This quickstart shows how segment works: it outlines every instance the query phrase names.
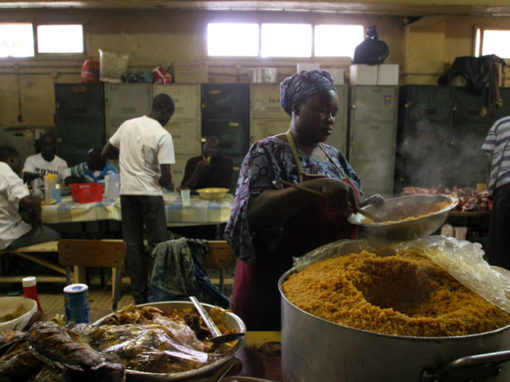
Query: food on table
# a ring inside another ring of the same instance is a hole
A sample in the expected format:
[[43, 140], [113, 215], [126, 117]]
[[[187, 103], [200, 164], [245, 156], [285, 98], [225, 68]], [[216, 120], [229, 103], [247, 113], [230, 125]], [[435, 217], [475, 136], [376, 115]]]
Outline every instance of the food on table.
[[78, 332], [67, 328], [63, 328], [52, 322], [40, 321], [33, 324], [29, 331], [28, 340], [31, 352], [40, 360], [49, 365], [59, 369], [71, 377], [74, 374], [79, 374], [83, 373], [89, 376], [90, 380], [105, 381], [123, 381], [124, 375], [124, 368], [115, 357], [98, 352], [85, 342]]
[[[84, 333], [89, 343], [103, 354], [113, 353], [119, 356], [122, 362], [127, 368], [141, 371], [154, 372], [180, 372], [195, 369], [219, 359], [231, 350], [237, 342], [230, 343], [217, 346], [206, 339], [211, 336], [206, 326], [191, 308], [179, 311], [175, 311], [169, 315], [164, 314], [160, 309], [151, 306], [137, 307], [132, 305], [105, 319], [102, 325]], [[222, 310], [218, 309], [213, 309], [209, 312], [222, 333], [226, 334], [230, 332], [225, 325]]]
[[[412, 205], [402, 206], [398, 206], [393, 209], [389, 211], [385, 215], [381, 216], [380, 215], [382, 222], [376, 222], [378, 223], [389, 224], [419, 219], [422, 218], [433, 215], [437, 212], [442, 210], [450, 205], [452, 203], [448, 200], [437, 202], [432, 204]], [[372, 219], [366, 217], [361, 221], [364, 223], [375, 223]]]
[[459, 211], [486, 211], [491, 210], [492, 202], [488, 197], [488, 190], [478, 191], [469, 187], [458, 187], [456, 186], [451, 188], [441, 187], [426, 188], [422, 187], [404, 187], [402, 195], [427, 194], [446, 194], [457, 198], [459, 201], [454, 210]]
[[291, 275], [282, 285], [283, 292], [292, 303], [311, 314], [339, 324], [365, 330], [394, 335], [430, 337], [430, 336], [460, 336], [490, 331], [510, 324], [510, 314], [496, 307], [458, 282], [449, 274], [418, 251], [414, 250], [406, 250], [390, 256], [380, 256], [366, 251], [323, 260], [310, 265], [300, 272]]
[[[105, 318], [100, 326], [88, 324], [78, 324], [72, 328], [62, 327], [54, 322], [39, 321], [34, 323], [28, 332], [19, 332], [7, 331], [0, 332], [0, 379], [45, 381], [92, 380], [96, 382], [124, 381], [126, 369], [158, 373], [174, 373], [197, 369], [223, 357], [235, 347], [238, 341], [217, 345], [207, 340], [212, 337], [205, 324], [192, 308], [177, 310], [168, 315], [156, 307], [148, 306], [138, 307], [132, 305]], [[214, 308], [208, 311], [223, 334], [233, 333], [226, 326], [225, 311], [219, 308]]]

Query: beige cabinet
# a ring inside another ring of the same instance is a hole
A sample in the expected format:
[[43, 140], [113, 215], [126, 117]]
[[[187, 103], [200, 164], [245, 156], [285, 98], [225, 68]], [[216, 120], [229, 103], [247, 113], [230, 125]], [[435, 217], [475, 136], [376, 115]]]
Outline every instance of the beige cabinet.
[[252, 119], [250, 122], [250, 145], [266, 137], [286, 132], [289, 127], [289, 120], [258, 119]]
[[176, 163], [171, 165], [171, 169], [172, 179], [176, 188], [181, 185], [184, 176], [185, 168], [186, 164], [188, 160], [197, 155], [175, 155]]
[[200, 119], [201, 110], [200, 95], [200, 84], [192, 85], [164, 84], [154, 84], [153, 94], [155, 95], [163, 93], [171, 96], [175, 104], [175, 111], [172, 119], [176, 120], [187, 119]]
[[278, 84], [252, 84], [250, 87], [250, 117], [253, 119], [288, 119], [289, 117], [280, 105], [280, 89]]
[[173, 141], [176, 155], [187, 154], [199, 155], [201, 151], [201, 128], [199, 120], [171, 120], [164, 128], [171, 134]]

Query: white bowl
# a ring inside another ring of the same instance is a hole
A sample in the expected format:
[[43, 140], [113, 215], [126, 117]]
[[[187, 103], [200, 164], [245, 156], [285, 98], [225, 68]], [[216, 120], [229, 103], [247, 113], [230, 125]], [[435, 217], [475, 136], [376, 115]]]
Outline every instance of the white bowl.
[[27, 324], [37, 310], [37, 303], [35, 300], [28, 298], [19, 296], [17, 297], [0, 297], [0, 317], [4, 317], [17, 311], [21, 307], [26, 312], [17, 317], [8, 321], [0, 322], [0, 330], [22, 330]]

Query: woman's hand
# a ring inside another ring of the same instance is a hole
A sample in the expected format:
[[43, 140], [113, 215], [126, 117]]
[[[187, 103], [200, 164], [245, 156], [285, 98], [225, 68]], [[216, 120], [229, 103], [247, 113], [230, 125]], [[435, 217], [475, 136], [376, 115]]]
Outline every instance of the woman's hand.
[[360, 203], [360, 207], [362, 207], [371, 204], [375, 206], [376, 207], [380, 207], [384, 202], [384, 198], [382, 195], [378, 194], [374, 194], [372, 195], [361, 202]]
[[325, 194], [328, 206], [333, 208], [346, 209], [350, 209], [354, 212], [357, 212], [359, 208], [354, 191], [348, 183], [337, 179], [327, 178], [319, 178], [303, 182], [302, 185], [319, 191]]

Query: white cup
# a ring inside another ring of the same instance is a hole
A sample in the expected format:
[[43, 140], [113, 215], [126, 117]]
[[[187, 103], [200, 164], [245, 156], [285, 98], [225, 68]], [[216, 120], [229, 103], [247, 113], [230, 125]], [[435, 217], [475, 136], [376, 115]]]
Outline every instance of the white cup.
[[180, 190], [181, 196], [182, 204], [186, 206], [190, 204], [190, 189], [182, 189]]

